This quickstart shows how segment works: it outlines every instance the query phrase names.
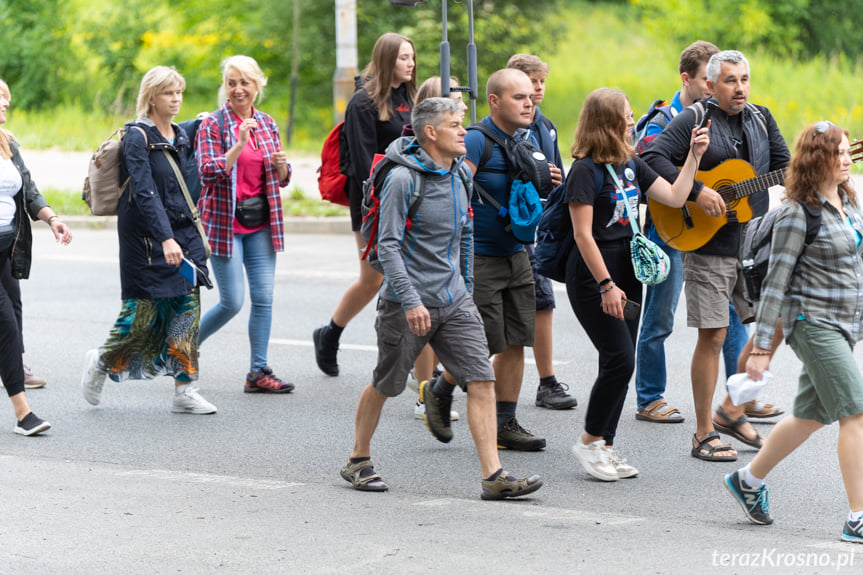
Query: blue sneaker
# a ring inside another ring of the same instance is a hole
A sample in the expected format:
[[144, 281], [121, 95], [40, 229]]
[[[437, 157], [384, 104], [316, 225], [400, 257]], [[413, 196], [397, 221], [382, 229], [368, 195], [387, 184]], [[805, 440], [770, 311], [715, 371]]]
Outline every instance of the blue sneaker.
[[743, 482], [739, 476], [739, 470], [725, 476], [724, 482], [727, 488], [742, 507], [748, 519], [755, 524], [770, 525], [773, 521], [769, 514], [769, 500], [768, 491], [764, 483], [759, 489], [751, 489], [744, 486]]
[[841, 538], [844, 541], [856, 543], [863, 543], [863, 519], [861, 519], [853, 522], [849, 520], [845, 522]]

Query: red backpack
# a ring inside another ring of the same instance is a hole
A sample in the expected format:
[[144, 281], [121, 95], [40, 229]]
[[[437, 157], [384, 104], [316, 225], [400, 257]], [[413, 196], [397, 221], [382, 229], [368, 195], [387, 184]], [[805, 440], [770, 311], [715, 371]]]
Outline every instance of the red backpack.
[[325, 140], [321, 153], [321, 165], [317, 171], [318, 186], [322, 199], [338, 204], [348, 206], [349, 202], [346, 190], [347, 178], [340, 170], [340, 149], [343, 143], [341, 138], [344, 122], [339, 122], [331, 131]]

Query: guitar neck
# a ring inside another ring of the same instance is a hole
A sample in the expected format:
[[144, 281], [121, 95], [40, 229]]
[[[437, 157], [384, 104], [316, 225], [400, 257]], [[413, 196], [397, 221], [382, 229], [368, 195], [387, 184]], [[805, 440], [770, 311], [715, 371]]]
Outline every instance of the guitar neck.
[[726, 203], [730, 203], [733, 201], [743, 198], [773, 186], [783, 184], [786, 176], [786, 168], [783, 168], [736, 183], [724, 186], [718, 191]]

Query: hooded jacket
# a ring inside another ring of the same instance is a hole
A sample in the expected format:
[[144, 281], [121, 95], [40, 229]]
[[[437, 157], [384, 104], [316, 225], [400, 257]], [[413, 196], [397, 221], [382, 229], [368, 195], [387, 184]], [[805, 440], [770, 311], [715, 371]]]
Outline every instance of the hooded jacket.
[[[471, 177], [463, 157], [459, 157], [449, 169], [436, 164], [413, 138], [401, 137], [392, 142], [386, 150], [386, 156], [397, 164], [386, 177], [381, 194], [378, 237], [378, 254], [385, 276], [379, 295], [386, 300], [400, 303], [405, 311], [422, 304], [428, 307], [448, 307], [472, 291], [473, 274], [472, 213], [470, 209]], [[422, 194], [422, 200], [410, 227], [406, 228], [406, 215], [418, 192]]]

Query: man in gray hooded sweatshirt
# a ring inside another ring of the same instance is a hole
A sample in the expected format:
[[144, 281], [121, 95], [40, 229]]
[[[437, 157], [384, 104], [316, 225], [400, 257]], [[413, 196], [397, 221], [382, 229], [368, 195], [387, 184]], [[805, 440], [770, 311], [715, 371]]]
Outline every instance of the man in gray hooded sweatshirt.
[[[449, 386], [449, 401], [454, 384], [467, 392], [468, 422], [478, 454], [482, 475], [481, 499], [501, 499], [534, 493], [543, 484], [538, 475], [520, 479], [502, 469], [498, 454], [494, 378], [481, 317], [471, 297], [473, 278], [472, 213], [470, 206], [471, 171], [463, 164], [465, 151], [462, 105], [448, 98], [428, 98], [414, 108], [411, 119], [416, 138], [400, 138], [389, 145], [385, 156], [397, 164], [387, 175], [381, 191], [378, 236], [378, 253], [385, 277], [379, 295], [377, 320], [378, 358], [372, 381], [360, 395], [355, 422], [355, 443], [347, 464], [341, 470], [341, 476], [362, 491], [385, 491], [389, 488], [375, 471], [370, 458], [370, 443], [386, 400], [403, 392], [409, 371], [424, 345], [429, 342], [447, 371], [447, 377], [437, 379], [436, 384]], [[450, 413], [445, 394], [430, 393], [427, 399], [426, 424], [439, 440], [446, 443], [452, 439], [451, 426], [442, 425], [441, 415]], [[408, 211], [413, 205], [415, 213], [407, 226]]]

